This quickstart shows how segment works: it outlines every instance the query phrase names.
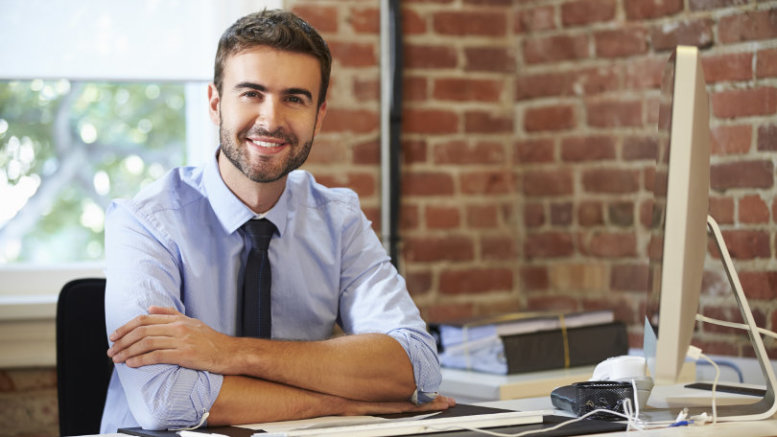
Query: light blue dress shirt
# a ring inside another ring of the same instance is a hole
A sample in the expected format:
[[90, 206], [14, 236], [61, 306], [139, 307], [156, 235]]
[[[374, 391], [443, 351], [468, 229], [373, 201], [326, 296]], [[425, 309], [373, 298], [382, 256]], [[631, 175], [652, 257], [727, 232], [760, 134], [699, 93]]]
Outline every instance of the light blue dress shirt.
[[[288, 175], [286, 188], [276, 205], [264, 216], [278, 227], [268, 249], [272, 267], [272, 338], [292, 340], [319, 340], [329, 338], [336, 323], [347, 333], [384, 333], [396, 339], [407, 352], [414, 370], [418, 399], [421, 403], [438, 390], [441, 379], [435, 343], [400, 277], [360, 208], [356, 194], [349, 189], [330, 189], [318, 184], [308, 172], [294, 171]], [[138, 315], [146, 313], [150, 305], [171, 306], [225, 334], [235, 335], [238, 289], [245, 257], [245, 240], [239, 227], [256, 215], [223, 184], [215, 158], [203, 167], [179, 167], [141, 191], [134, 199], [114, 201], [106, 215], [106, 321], [108, 334]], [[132, 368], [118, 364], [111, 378], [100, 432], [115, 432], [118, 427], [139, 426], [151, 429], [191, 426], [198, 423], [214, 402], [224, 381], [222, 375], [163, 364]]]

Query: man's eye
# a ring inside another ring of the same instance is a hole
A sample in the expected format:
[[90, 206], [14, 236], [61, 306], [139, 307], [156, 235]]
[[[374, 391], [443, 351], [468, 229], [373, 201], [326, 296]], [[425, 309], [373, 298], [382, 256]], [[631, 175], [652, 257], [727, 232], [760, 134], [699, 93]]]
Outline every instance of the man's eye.
[[291, 102], [292, 103], [304, 103], [303, 99], [297, 96], [288, 96], [287, 101]]
[[248, 91], [243, 94], [245, 96], [243, 97], [254, 98], [259, 97], [260, 95], [258, 92], [254, 91]]

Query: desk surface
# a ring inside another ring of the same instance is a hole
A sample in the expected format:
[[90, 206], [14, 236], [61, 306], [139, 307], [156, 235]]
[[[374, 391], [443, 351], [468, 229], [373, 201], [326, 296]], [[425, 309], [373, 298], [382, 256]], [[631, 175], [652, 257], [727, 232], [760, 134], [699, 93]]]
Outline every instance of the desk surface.
[[[727, 437], [733, 436], [740, 437], [758, 437], [777, 436], [777, 418], [753, 422], [722, 422], [714, 425], [710, 424], [699, 426], [691, 426], [672, 428], [651, 429], [636, 434], [632, 432], [619, 432], [598, 434], [594, 436], [605, 437], [643, 436], [652, 437], [677, 437], [682, 436]], [[506, 400], [495, 401], [479, 403], [479, 405], [520, 411], [537, 410], [548, 410], [553, 408], [548, 395], [542, 397]], [[689, 393], [681, 385], [669, 387], [664, 387], [656, 393], [657, 397], [669, 396], [675, 398], [680, 398], [687, 394], [695, 399], [700, 397], [700, 393], [706, 392], [695, 390]], [[718, 398], [724, 403], [730, 403], [737, 399], [754, 399], [720, 392]], [[127, 437], [122, 434], [107, 434], [103, 436], [116, 437]]]

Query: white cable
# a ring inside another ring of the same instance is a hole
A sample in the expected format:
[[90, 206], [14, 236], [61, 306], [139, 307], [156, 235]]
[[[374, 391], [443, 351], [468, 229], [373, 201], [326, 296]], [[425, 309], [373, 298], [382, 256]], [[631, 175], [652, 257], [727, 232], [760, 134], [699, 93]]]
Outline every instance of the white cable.
[[[529, 434], [536, 434], [554, 431], [563, 427], [586, 419], [593, 415], [603, 413], [611, 414], [627, 420], [627, 429], [632, 426], [639, 431], [644, 430], [644, 428], [635, 416], [630, 415], [611, 410], [603, 409], [595, 409], [577, 418], [563, 422], [551, 427], [537, 430], [529, 430], [514, 434], [502, 433], [485, 429], [453, 425], [445, 426], [433, 426], [429, 429], [436, 429], [441, 431], [464, 430], [480, 433], [497, 437], [522, 437]], [[625, 399], [624, 404], [624, 411], [631, 412], [631, 399]]]
[[715, 378], [713, 382], [711, 390], [712, 406], [712, 423], [715, 424], [717, 423], [716, 396], [716, 389], [717, 385], [720, 375], [720, 369], [718, 365], [711, 359], [707, 356], [700, 352], [699, 356], [707, 361], [712, 365], [715, 370]]
[[[709, 323], [717, 325], [736, 329], [747, 330], [751, 330], [749, 325], [738, 323], [725, 321], [712, 318], [700, 314], [696, 314], [696, 320], [699, 321]], [[777, 339], [777, 333], [760, 327], [756, 327], [758, 333], [772, 337]]]

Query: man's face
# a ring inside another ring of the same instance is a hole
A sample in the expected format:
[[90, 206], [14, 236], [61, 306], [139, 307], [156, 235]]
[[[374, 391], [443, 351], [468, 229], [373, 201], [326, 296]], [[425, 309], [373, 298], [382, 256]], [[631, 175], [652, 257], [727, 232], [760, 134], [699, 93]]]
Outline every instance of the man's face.
[[221, 94], [211, 85], [209, 89], [209, 107], [211, 119], [220, 126], [221, 152], [239, 171], [254, 182], [272, 182], [281, 179], [304, 163], [308, 155], [315, 135], [320, 129], [326, 110], [325, 102], [319, 109], [317, 99], [320, 86], [320, 67], [317, 59], [309, 55], [283, 51], [259, 45], [227, 58], [225, 63]]

